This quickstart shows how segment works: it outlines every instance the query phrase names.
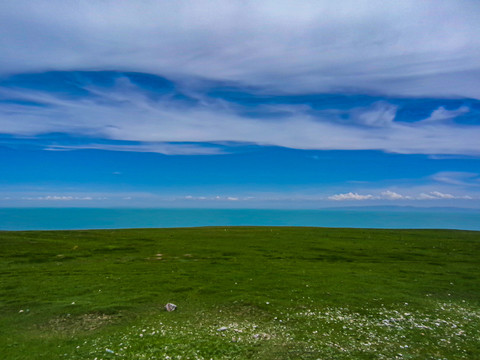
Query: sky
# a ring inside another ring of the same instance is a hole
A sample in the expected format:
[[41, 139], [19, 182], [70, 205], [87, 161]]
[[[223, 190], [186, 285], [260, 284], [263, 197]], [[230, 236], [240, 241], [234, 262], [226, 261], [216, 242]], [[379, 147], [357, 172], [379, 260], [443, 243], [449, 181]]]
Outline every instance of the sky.
[[480, 207], [480, 2], [475, 0], [401, 1], [251, 1], [247, 0], [215, 1], [122, 1], [19, 0], [0, 2], [0, 207], [197, 207], [252, 208], [314, 208], [354, 206]]

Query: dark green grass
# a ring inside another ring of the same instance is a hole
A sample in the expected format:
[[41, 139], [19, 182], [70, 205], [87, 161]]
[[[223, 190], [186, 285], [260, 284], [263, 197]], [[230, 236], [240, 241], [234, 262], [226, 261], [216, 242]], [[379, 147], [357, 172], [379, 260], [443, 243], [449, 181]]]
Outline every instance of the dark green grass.
[[[480, 359], [480, 232], [437, 230], [392, 230], [250, 227], [212, 228], [73, 231], [0, 232], [0, 355], [2, 359], [99, 359], [122, 358], [133, 359], [194, 358], [311, 359], [389, 359], [393, 358], [438, 359]], [[167, 313], [162, 308], [168, 301], [178, 305], [178, 311]]]

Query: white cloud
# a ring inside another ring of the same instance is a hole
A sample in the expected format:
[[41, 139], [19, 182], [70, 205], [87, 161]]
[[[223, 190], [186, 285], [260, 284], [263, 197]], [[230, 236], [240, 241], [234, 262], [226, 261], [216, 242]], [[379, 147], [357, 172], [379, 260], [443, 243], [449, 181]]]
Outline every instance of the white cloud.
[[390, 126], [395, 118], [397, 107], [391, 104], [384, 102], [378, 102], [369, 108], [356, 109], [352, 112], [355, 120], [364, 125], [375, 127], [386, 127]]
[[[114, 151], [123, 151], [146, 152], [158, 153], [168, 155], [213, 155], [222, 154], [225, 152], [218, 147], [209, 146], [209, 147], [193, 144], [158, 143], [151, 143], [149, 144], [123, 145], [107, 144], [97, 144], [75, 145], [52, 145], [45, 148], [45, 150], [53, 151], [90, 149]], [[122, 175], [118, 172], [115, 172], [114, 175]]]
[[85, 196], [81, 197], [77, 196], [55, 195], [46, 195], [48, 196], [28, 197], [22, 197], [23, 200], [40, 201], [72, 201], [77, 200], [86, 201], [93, 200], [95, 199], [90, 196]]
[[383, 95], [480, 98], [480, 89], [478, 85], [480, 49], [480, 1], [448, 0], [437, 2], [365, 0], [329, 1], [215, 1], [95, 1], [72, 2], [60, 0], [36, 1], [0, 1], [0, 75], [51, 70], [106, 70], [133, 71], [161, 75], [175, 80], [182, 90], [199, 101], [196, 105], [185, 105], [167, 97], [158, 101], [152, 100], [126, 78], [119, 79], [113, 88], [103, 89], [89, 84], [84, 89], [94, 96], [75, 99], [42, 91], [0, 88], [0, 97], [44, 104], [37, 107], [5, 102], [0, 105], [0, 132], [15, 136], [33, 136], [49, 133], [64, 133], [110, 140], [142, 142], [136, 145], [87, 143], [82, 145], [58, 144], [47, 146], [48, 150], [93, 149], [156, 152], [166, 154], [221, 154], [221, 146], [206, 146], [194, 143], [244, 142], [301, 149], [379, 150], [403, 153], [480, 155], [480, 125], [458, 126], [447, 121], [470, 111], [464, 106], [452, 111], [440, 106], [425, 120], [415, 123], [395, 122], [397, 107], [385, 101], [349, 112], [353, 123], [344, 122], [338, 115], [314, 114], [308, 106], [272, 104], [258, 110], [281, 113], [274, 121], [243, 115], [241, 105], [206, 98], [196, 92], [206, 81], [215, 80], [255, 89], [259, 94], [344, 92]]
[[37, 1], [17, 0], [0, 2], [0, 46], [2, 53], [0, 68], [4, 74], [51, 70], [100, 70], [111, 69], [136, 71], [163, 75], [179, 79], [203, 78], [230, 81], [280, 92], [337, 92], [343, 89], [355, 91], [412, 96], [458, 96], [480, 98], [478, 83], [480, 50], [479, 23], [480, 6], [479, 2], [464, 0], [420, 1], [347, 0], [333, 3], [327, 0], [274, 1], [234, 0], [226, 2], [201, 0], [195, 1], [88, 1], [76, 2], [61, 0]]
[[442, 199], [452, 199], [456, 197], [450, 194], [447, 194], [436, 191], [431, 192], [431, 194], [437, 198]]
[[432, 195], [423, 193], [418, 196], [419, 201], [420, 200], [427, 200], [436, 199], [436, 197]]
[[[311, 112], [311, 107], [280, 104], [281, 114], [272, 119], [263, 119], [264, 110], [261, 106], [257, 109], [260, 116], [244, 115], [247, 109], [238, 104], [207, 98], [197, 93], [198, 103], [187, 105], [167, 96], [154, 101], [139, 88], [131, 84], [127, 87], [122, 85], [107, 89], [96, 89], [95, 96], [71, 99], [58, 94], [30, 90], [0, 89], [0, 97], [13, 98], [27, 102], [40, 102], [46, 106], [26, 106], [7, 102], [0, 104], [0, 128], [2, 133], [17, 136], [33, 136], [48, 133], [66, 133], [78, 136], [102, 138], [107, 140], [141, 142], [141, 144], [103, 144], [93, 143], [80, 145], [58, 144], [47, 146], [48, 150], [89, 149], [156, 152], [167, 154], [218, 154], [224, 151], [221, 146], [207, 146], [195, 143], [245, 142], [262, 145], [272, 145], [298, 149], [345, 150], [364, 150], [369, 149], [403, 153], [444, 154], [459, 154], [480, 155], [480, 125], [458, 126], [453, 123], [440, 123], [424, 122], [410, 123], [393, 121], [396, 107], [385, 102], [375, 104], [370, 108], [354, 109], [354, 123], [344, 121], [340, 115]], [[278, 108], [273, 103], [268, 111]]]
[[475, 173], [467, 172], [459, 172], [446, 171], [442, 172], [438, 172], [430, 177], [435, 181], [452, 185], [467, 186], [480, 186], [480, 179], [479, 174]]
[[467, 106], [463, 106], [459, 108], [456, 110], [447, 110], [442, 106], [437, 109], [433, 111], [430, 117], [422, 121], [428, 122], [432, 122], [448, 120], [452, 119], [469, 112], [470, 110]]
[[183, 198], [183, 199], [190, 200], [196, 200], [207, 201], [205, 200], [214, 201], [233, 201], [248, 200], [252, 199], [251, 197], [247, 198], [243, 198], [241, 200], [239, 197], [229, 196], [209, 196], [211, 197], [205, 196], [196, 196], [188, 195], [184, 197]]
[[429, 200], [450, 199], [464, 199], [468, 200], [472, 199], [472, 197], [467, 195], [460, 196], [456, 196], [448, 193], [443, 193], [436, 191], [431, 191], [433, 192], [426, 193], [422, 193], [415, 199], [422, 200]]
[[418, 195], [404, 195], [390, 190], [386, 190], [377, 195], [368, 194], [364, 195], [352, 192], [333, 195], [328, 197], [328, 200], [340, 201], [347, 200], [415, 200], [441, 200], [460, 199], [469, 200], [473, 199], [471, 196], [465, 195], [458, 196], [447, 193], [443, 193], [438, 191], [433, 191], [426, 193], [421, 193]]
[[370, 194], [366, 195], [361, 195], [357, 193], [354, 193], [350, 192], [348, 193], [339, 194], [333, 195], [328, 197], [329, 200], [339, 201], [350, 200], [369, 200], [374, 199], [374, 196]]
[[352, 192], [333, 195], [328, 197], [329, 200], [341, 201], [346, 200], [396, 200], [411, 199], [411, 197], [409, 196], [402, 195], [396, 192], [389, 190], [387, 190], [380, 193], [380, 195], [376, 195], [368, 194], [364, 195]]
[[400, 194], [389, 190], [386, 191], [382, 192], [381, 193], [381, 198], [391, 200], [395, 200], [408, 199], [409, 197]]

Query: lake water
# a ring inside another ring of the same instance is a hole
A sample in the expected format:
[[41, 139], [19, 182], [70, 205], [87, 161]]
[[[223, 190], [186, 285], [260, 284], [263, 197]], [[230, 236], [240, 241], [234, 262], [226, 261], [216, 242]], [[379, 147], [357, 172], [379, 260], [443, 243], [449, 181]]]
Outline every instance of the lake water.
[[277, 210], [255, 209], [109, 209], [87, 208], [2, 208], [0, 212], [0, 230], [52, 230], [75, 229], [149, 228], [191, 227], [204, 226], [302, 226], [368, 228], [423, 228], [480, 230], [480, 210], [431, 210], [421, 209], [377, 210], [363, 209], [347, 210], [343, 209], [313, 210]]

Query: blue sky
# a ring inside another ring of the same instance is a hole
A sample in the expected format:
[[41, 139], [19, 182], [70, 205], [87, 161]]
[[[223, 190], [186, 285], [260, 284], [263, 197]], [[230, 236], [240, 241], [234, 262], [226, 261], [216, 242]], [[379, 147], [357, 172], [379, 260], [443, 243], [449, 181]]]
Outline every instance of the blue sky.
[[480, 4], [476, 1], [404, 1], [400, 3], [380, 1], [261, 1], [174, 1], [87, 1], [76, 1], [3, 2], [0, 6], [0, 206], [32, 206], [239, 207], [306, 208], [379, 205], [480, 207], [480, 38]]

